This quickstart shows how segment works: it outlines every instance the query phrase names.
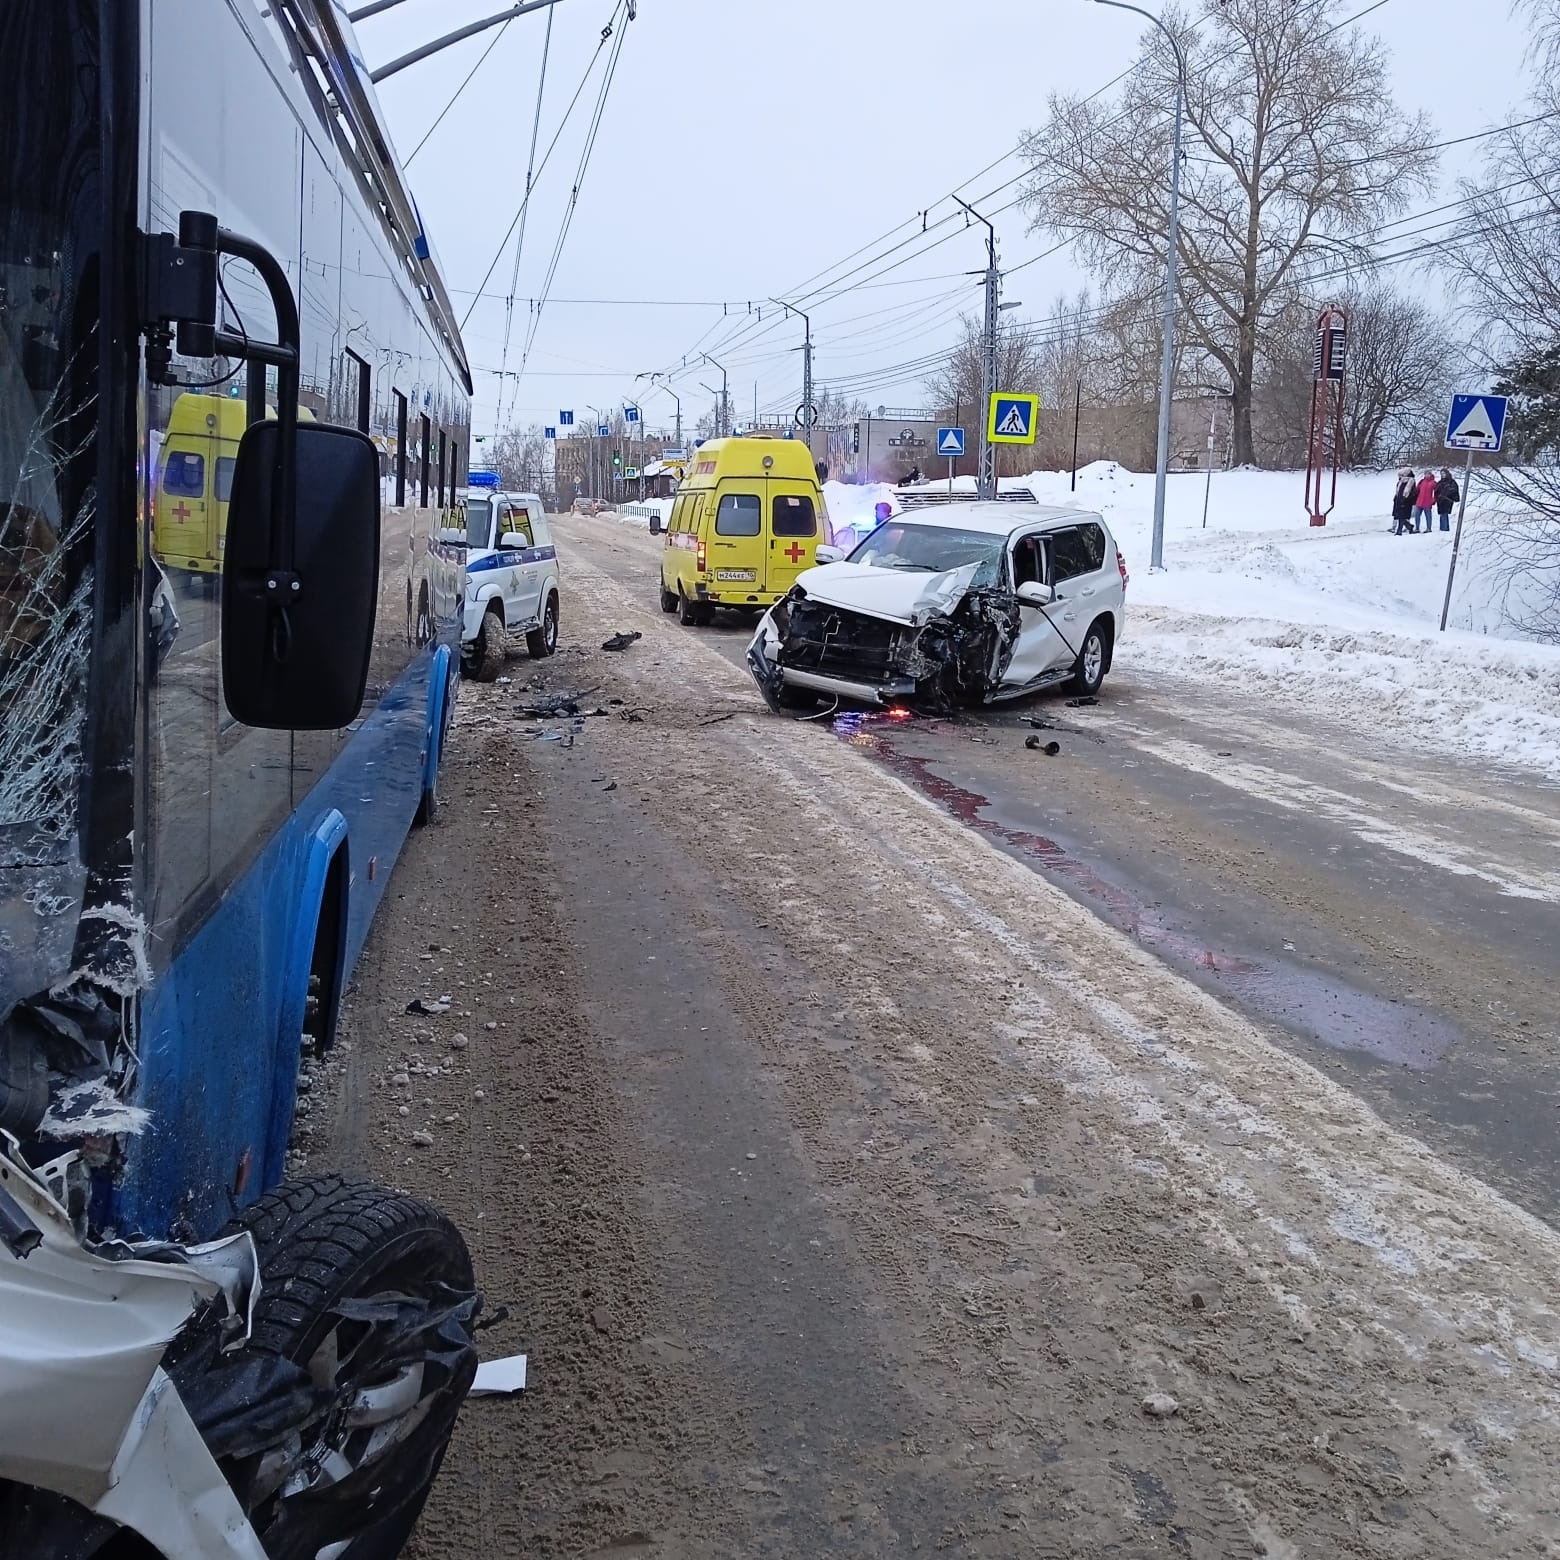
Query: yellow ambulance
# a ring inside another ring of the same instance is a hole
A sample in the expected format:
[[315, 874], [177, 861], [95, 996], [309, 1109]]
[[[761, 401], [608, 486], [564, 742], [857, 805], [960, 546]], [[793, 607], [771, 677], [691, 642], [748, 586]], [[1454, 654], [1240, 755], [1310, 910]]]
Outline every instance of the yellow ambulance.
[[659, 599], [663, 612], [677, 612], [684, 624], [708, 623], [717, 606], [757, 614], [784, 597], [802, 571], [813, 566], [817, 546], [829, 540], [827, 515], [811, 452], [803, 441], [763, 436], [717, 439], [699, 447], [675, 496], [660, 568]]

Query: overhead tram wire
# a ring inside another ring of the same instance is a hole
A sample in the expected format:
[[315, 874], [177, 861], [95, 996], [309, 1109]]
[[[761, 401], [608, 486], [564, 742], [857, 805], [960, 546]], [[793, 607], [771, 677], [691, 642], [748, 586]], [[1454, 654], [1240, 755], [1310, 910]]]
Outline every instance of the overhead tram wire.
[[[539, 181], [593, 74], [611, 37], [611, 32], [607, 32], [598, 42], [596, 50], [587, 66], [552, 139], [536, 170], [536, 181]], [[472, 301], [460, 323], [463, 330], [480, 300], [487, 296], [486, 287], [520, 221], [530, 196], [524, 196], [489, 265], [477, 289], [472, 292]], [[612, 20], [623, 7], [624, 0], [617, 0], [612, 13]], [[536, 186], [533, 182], [532, 194]]]
[[538, 331], [571, 225], [601, 126], [616, 71], [627, 35], [626, 23], [617, 28], [612, 51], [576, 175], [542, 291], [531, 316], [520, 369], [523, 373]]
[[[402, 165], [404, 171], [410, 168], [412, 162], [454, 106], [506, 32], [514, 18], [510, 18], [503, 23], [484, 49], [459, 86], [444, 106]], [[550, 24], [552, 13], [550, 8], [548, 15]]]
[[[916, 216], [922, 220], [922, 230], [899, 242], [860, 265], [840, 275], [831, 275], [867, 250], [871, 249], [916, 220], [914, 216], [892, 227], [884, 234], [862, 246], [832, 265], [817, 272], [796, 287], [785, 290], [784, 296], [798, 303], [817, 302], [821, 293], [830, 292], [830, 300], [852, 289], [846, 288], [831, 292], [842, 280], [872, 265], [880, 263], [905, 245], [958, 218], [962, 213], [954, 212], [928, 226], [925, 220], [933, 208], [952, 196], [944, 196]], [[757, 328], [756, 322], [746, 322], [714, 344], [716, 350], [729, 350], [739, 344]], [[1375, 0], [1373, 3], [1333, 24], [1328, 30], [1329, 35], [1351, 25], [1386, 4], [1389, 0]], [[967, 190], [970, 184], [1011, 157], [1019, 154], [1019, 147], [997, 159], [956, 187], [956, 191]], [[1081, 101], [1088, 102], [1099, 96], [1124, 79], [1137, 67], [1136, 62]], [[1027, 175], [1028, 169], [1005, 181], [980, 199], [986, 200], [1017, 183]], [[719, 330], [724, 321], [716, 321], [699, 339], [698, 343], [683, 358], [690, 357], [708, 342], [710, 335]], [[957, 229], [915, 252], [924, 253], [957, 234]], [[1007, 203], [992, 215], [999, 215], [1021, 203], [1021, 198]], [[1130, 116], [1130, 109], [1118, 115], [1101, 128], [1106, 128]], [[1232, 48], [1209, 63], [1217, 63], [1236, 54], [1239, 48]], [[808, 291], [798, 290], [809, 286], [822, 277], [832, 277], [829, 281]], [[886, 273], [879, 271], [874, 274], [874, 279]], [[668, 365], [667, 371], [674, 371], [675, 365]], [[1317, 0], [1318, 7], [1327, 0]]]
[[[547, 11], [546, 30], [540, 68], [520, 220], [516, 243], [510, 290], [506, 301], [501, 370], [506, 369], [511, 338], [514, 308], [514, 296], [518, 288], [527, 224], [530, 194], [534, 184], [536, 158], [554, 18], [557, 8], [551, 7]], [[496, 440], [502, 427], [503, 405], [503, 381], [501, 377], [496, 401], [494, 435]], [[514, 391], [518, 395], [518, 379]]]

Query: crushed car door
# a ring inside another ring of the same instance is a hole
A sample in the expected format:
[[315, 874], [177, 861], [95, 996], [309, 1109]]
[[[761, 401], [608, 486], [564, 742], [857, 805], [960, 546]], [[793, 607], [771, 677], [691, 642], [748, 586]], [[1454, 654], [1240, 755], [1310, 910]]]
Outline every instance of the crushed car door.
[[[1011, 657], [999, 674], [1000, 684], [1011, 687], [1021, 687], [1073, 663], [1074, 653], [1059, 632], [1047, 609], [1020, 600], [1021, 627]], [[1010, 539], [1008, 562], [1010, 583], [1014, 590], [1026, 583], [1051, 583], [1052, 563], [1050, 552], [1056, 533], [1028, 532]]]

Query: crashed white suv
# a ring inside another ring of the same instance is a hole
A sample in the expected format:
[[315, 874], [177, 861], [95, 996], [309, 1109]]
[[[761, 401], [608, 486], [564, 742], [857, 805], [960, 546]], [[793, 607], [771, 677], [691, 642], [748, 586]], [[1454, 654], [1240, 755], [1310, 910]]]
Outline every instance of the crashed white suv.
[[1091, 696], [1099, 689], [1125, 627], [1126, 563], [1100, 514], [1023, 503], [971, 502], [912, 509], [882, 524], [842, 561], [835, 548], [818, 548], [819, 565], [800, 574], [792, 591], [765, 615], [748, 650], [748, 664], [767, 702], [776, 710], [815, 703], [819, 694], [865, 704], [911, 703], [936, 708], [995, 702], [1065, 683]]

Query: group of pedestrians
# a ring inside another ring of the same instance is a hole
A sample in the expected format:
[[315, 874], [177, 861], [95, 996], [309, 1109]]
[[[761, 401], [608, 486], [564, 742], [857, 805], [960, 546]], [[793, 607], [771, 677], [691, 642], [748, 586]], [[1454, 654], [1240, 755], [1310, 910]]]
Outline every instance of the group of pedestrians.
[[1443, 468], [1438, 480], [1432, 470], [1425, 470], [1417, 479], [1411, 468], [1403, 468], [1399, 473], [1392, 506], [1393, 535], [1416, 534], [1422, 528], [1428, 534], [1433, 528], [1433, 516], [1438, 512], [1441, 531], [1450, 531], [1450, 515], [1460, 498], [1460, 487], [1448, 468]]

